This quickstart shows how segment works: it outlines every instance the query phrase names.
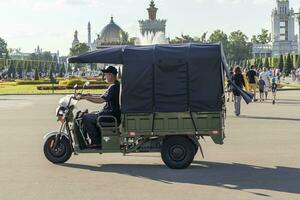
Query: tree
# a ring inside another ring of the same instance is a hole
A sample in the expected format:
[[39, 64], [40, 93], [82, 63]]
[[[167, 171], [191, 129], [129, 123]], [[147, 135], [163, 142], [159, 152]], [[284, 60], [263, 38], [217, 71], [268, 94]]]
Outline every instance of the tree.
[[39, 72], [37, 67], [35, 70], [34, 80], [39, 80]]
[[59, 66], [61, 65], [56, 62], [55, 63], [55, 74], [60, 73], [61, 66]]
[[192, 38], [192, 37], [188, 35], [183, 35], [182, 33], [181, 37], [175, 37], [175, 39], [171, 40], [170, 43], [173, 44], [184, 43], [195, 42], [194, 38]]
[[129, 42], [129, 36], [128, 32], [122, 31], [120, 33], [121, 43], [124, 44], [128, 44]]
[[67, 68], [67, 72], [70, 73], [72, 73], [72, 68], [70, 64], [68, 64]]
[[64, 77], [64, 76], [66, 72], [65, 66], [64, 63], [63, 63], [60, 68], [59, 75], [59, 77]]
[[300, 68], [300, 55], [298, 55], [297, 63], [296, 68]]
[[242, 60], [251, 58], [251, 45], [247, 42], [248, 38], [245, 34], [238, 30], [239, 31], [237, 31], [230, 33], [229, 38], [229, 48], [228, 57], [236, 62], [240, 62]]
[[256, 35], [253, 35], [251, 39], [251, 42], [255, 44], [258, 44], [259, 42], [259, 40], [258, 40]]
[[50, 69], [49, 76], [50, 81], [54, 80], [54, 72], [55, 68], [54, 70], [54, 65], [51, 65]]
[[5, 40], [0, 37], [0, 58], [7, 57], [8, 57], [7, 42], [6, 44]]
[[268, 31], [267, 29], [262, 29], [261, 32], [261, 34], [257, 35], [257, 38], [260, 44], [268, 44], [271, 40], [271, 35]]
[[70, 56], [76, 56], [87, 52], [91, 49], [90, 48], [87, 44], [83, 43], [79, 43], [77, 44], [71, 48], [70, 49]]
[[24, 78], [23, 77], [23, 70], [21, 62], [20, 61], [16, 63], [16, 68], [19, 80], [20, 79]]
[[283, 71], [286, 76], [288, 76], [290, 73], [293, 67], [293, 64], [291, 59], [291, 55], [289, 54], [288, 53], [286, 61], [284, 65]]
[[281, 53], [278, 65], [278, 70], [279, 68], [280, 72], [283, 72], [284, 63], [283, 59], [283, 55]]
[[268, 57], [265, 58], [264, 67], [268, 69], [270, 68], [269, 59]]
[[52, 61], [56, 63], [58, 63], [58, 58], [56, 54], [54, 54]]
[[14, 61], [11, 61], [9, 66], [8, 70], [7, 74], [8, 72], [8, 77], [11, 78], [15, 78], [16, 76], [16, 70]]
[[201, 35], [200, 40], [200, 42], [204, 43], [207, 42], [206, 35], [207, 37], [207, 32], [205, 32]]
[[263, 59], [261, 58], [259, 58], [258, 63], [258, 68], [260, 68], [260, 70], [263, 66]]
[[53, 60], [52, 55], [50, 51], [46, 51], [42, 52], [42, 53], [40, 57], [40, 60], [48, 61], [52, 61]]
[[229, 50], [228, 48], [229, 48], [228, 36], [222, 31], [220, 30], [216, 30], [210, 35], [209, 40], [211, 42], [221, 42], [223, 47], [223, 49], [225, 53], [226, 56]]
[[[70, 49], [70, 56], [76, 56], [87, 52], [90, 51], [90, 47], [87, 44], [83, 43], [79, 43], [77, 44], [71, 48]], [[76, 71], [84, 66], [85, 65], [81, 64], [75, 63], [74, 66]]]

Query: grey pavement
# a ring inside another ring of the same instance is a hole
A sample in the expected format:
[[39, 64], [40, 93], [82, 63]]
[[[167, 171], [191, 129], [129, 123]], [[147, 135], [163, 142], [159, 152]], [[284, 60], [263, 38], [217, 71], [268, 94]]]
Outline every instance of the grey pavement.
[[[125, 157], [120, 154], [83, 154], [73, 157], [64, 165], [54, 165], [45, 159], [42, 151], [43, 141], [42, 136], [49, 131], [57, 129], [59, 124], [56, 122], [55, 111], [60, 96], [0, 96], [0, 200], [53, 200], [122, 199], [134, 200], [163, 199], [177, 199], [188, 200], [192, 199], [253, 200], [268, 199], [289, 200], [300, 200], [300, 91], [278, 92], [279, 101], [275, 106], [269, 101], [262, 103], [253, 103], [249, 105], [242, 104], [241, 118], [233, 116], [232, 103], [227, 103], [226, 137], [225, 144], [221, 146], [213, 144], [210, 138], [206, 138], [206, 142], [201, 141], [204, 149], [205, 159], [198, 153], [191, 167], [184, 170], [171, 170], [164, 166], [159, 153], [141, 154], [131, 154]], [[79, 102], [78, 108], [88, 108], [92, 111], [97, 110], [99, 106], [84, 102]]]

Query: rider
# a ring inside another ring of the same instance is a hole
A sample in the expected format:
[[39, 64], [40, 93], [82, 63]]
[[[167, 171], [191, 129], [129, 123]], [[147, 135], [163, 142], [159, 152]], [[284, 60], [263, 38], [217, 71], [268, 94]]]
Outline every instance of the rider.
[[[112, 66], [108, 66], [105, 70], [101, 70], [105, 75], [106, 81], [109, 85], [108, 89], [102, 96], [96, 95], [81, 95], [76, 98], [79, 99], [84, 99], [93, 103], [101, 104], [106, 103], [103, 109], [98, 113], [89, 113], [83, 116], [83, 125], [89, 135], [91, 140], [91, 145], [88, 147], [101, 147], [101, 142], [100, 131], [97, 125], [97, 118], [100, 116], [114, 116], [117, 120], [118, 124], [120, 123], [120, 119], [121, 115], [119, 100], [120, 84], [116, 77], [118, 72], [116, 68]], [[99, 122], [114, 122], [113, 118], [101, 118]]]

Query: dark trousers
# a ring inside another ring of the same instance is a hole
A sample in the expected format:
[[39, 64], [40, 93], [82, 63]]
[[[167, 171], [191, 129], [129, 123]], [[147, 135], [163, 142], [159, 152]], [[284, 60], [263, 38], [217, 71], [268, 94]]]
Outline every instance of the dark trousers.
[[100, 130], [97, 125], [97, 119], [99, 115], [100, 114], [89, 113], [85, 115], [84, 115], [82, 119], [83, 125], [89, 136], [91, 140], [92, 144], [101, 144], [101, 139], [100, 134], [101, 136]]
[[[91, 140], [92, 144], [101, 144], [101, 131], [97, 124], [97, 118], [102, 115], [106, 115], [107, 114], [95, 113], [89, 113], [85, 115], [84, 115], [82, 120], [83, 124], [83, 125], [89, 136]], [[102, 118], [101, 117], [100, 122], [113, 122], [113, 120], [109, 118]]]

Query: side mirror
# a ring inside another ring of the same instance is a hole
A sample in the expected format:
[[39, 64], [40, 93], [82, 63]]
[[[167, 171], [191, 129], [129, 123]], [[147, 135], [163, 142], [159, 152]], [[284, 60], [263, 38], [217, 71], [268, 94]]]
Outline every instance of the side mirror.
[[91, 85], [90, 84], [90, 82], [88, 80], [86, 83], [85, 81], [84, 87], [87, 86]]

